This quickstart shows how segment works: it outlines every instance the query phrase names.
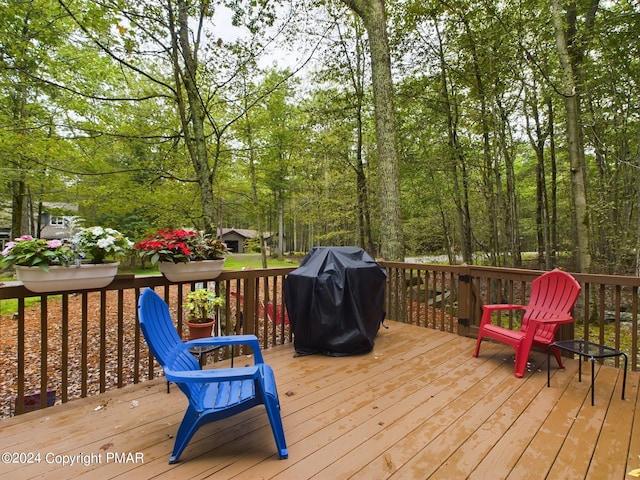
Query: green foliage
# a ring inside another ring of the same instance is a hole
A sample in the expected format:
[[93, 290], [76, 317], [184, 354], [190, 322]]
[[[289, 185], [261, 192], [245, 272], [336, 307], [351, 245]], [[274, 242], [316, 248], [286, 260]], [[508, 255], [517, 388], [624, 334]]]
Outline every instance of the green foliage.
[[83, 228], [72, 238], [75, 249], [93, 263], [102, 263], [108, 258], [113, 258], [126, 255], [133, 248], [133, 243], [128, 238], [118, 231], [114, 229], [97, 226], [92, 227]]
[[[307, 251], [314, 244], [357, 244], [361, 241], [362, 211], [370, 213], [375, 244], [380, 245], [380, 197], [367, 34], [361, 22], [339, 2], [325, 2], [304, 13], [302, 3], [288, 12], [300, 45], [321, 38], [316, 59], [303, 78], [290, 78], [290, 68], [265, 67], [258, 55], [273, 44], [264, 27], [285, 23], [275, 2], [237, 0], [189, 3], [190, 33], [197, 56], [195, 97], [202, 110], [205, 163], [194, 156], [187, 122], [199, 113], [187, 109], [181, 113], [186, 69], [171, 47], [167, 3], [33, 0], [0, 3], [0, 76], [1, 168], [0, 205], [7, 213], [18, 196], [14, 182], [22, 182], [34, 215], [40, 202], [48, 212], [77, 211], [88, 223], [109, 226], [136, 240], [161, 226], [208, 228], [232, 226], [275, 232], [282, 226], [287, 250]], [[544, 233], [556, 239], [552, 249], [574, 251], [571, 190], [560, 71], [548, 6], [536, 1], [514, 2], [454, 4], [419, 2], [387, 2], [396, 92], [404, 232], [408, 254], [460, 253], [467, 238], [471, 251], [487, 252], [488, 263], [511, 262], [514, 247], [537, 252]], [[634, 268], [638, 233], [637, 180], [640, 121], [637, 81], [640, 75], [637, 35], [640, 19], [633, 4], [625, 1], [602, 5], [595, 17], [592, 46], [582, 65], [583, 131], [592, 255], [599, 271], [624, 272]], [[237, 40], [221, 27], [224, 9], [245, 36]], [[361, 160], [368, 197], [362, 198], [357, 168]], [[197, 31], [200, 12], [204, 30]]]
[[187, 309], [189, 320], [194, 323], [206, 323], [215, 318], [216, 311], [219, 307], [224, 305], [224, 298], [219, 297], [212, 291], [205, 288], [201, 288], [192, 291], [187, 294], [184, 306]]
[[9, 242], [2, 253], [1, 264], [2, 269], [8, 269], [15, 265], [31, 267], [38, 267], [47, 272], [52, 264], [59, 264], [63, 266], [69, 265], [76, 257], [76, 253], [71, 243], [58, 240], [48, 240], [30, 237], [31, 236], [24, 236], [17, 239], [13, 242]]
[[261, 252], [261, 248], [260, 244], [259, 239], [253, 238], [249, 239], [248, 239], [243, 242], [243, 251], [246, 253], [259, 253]]

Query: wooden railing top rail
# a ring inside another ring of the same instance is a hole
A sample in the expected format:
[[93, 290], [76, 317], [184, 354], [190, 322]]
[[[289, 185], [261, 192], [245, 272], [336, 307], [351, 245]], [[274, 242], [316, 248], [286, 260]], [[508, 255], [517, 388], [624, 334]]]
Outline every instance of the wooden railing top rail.
[[[535, 270], [500, 267], [478, 266], [461, 266], [461, 268], [466, 268], [471, 275], [479, 277], [499, 278], [513, 280], [524, 280], [529, 281], [544, 273], [544, 270]], [[581, 283], [590, 283], [610, 285], [631, 286], [640, 287], [640, 277], [632, 276], [583, 273], [579, 273], [569, 272]]]
[[[126, 274], [117, 274], [112, 283], [105, 287], [103, 290], [119, 290], [174, 285], [163, 276], [159, 274], [140, 275]], [[276, 268], [236, 270], [224, 270], [216, 280], [222, 281], [240, 279], [244, 280], [257, 279], [267, 276], [277, 276], [286, 275], [295, 269], [295, 267], [280, 267]], [[24, 287], [20, 281], [10, 281], [0, 284], [0, 300], [23, 298], [36, 297], [47, 295], [54, 295], [67, 292], [58, 292], [54, 291], [43, 294], [32, 292]]]

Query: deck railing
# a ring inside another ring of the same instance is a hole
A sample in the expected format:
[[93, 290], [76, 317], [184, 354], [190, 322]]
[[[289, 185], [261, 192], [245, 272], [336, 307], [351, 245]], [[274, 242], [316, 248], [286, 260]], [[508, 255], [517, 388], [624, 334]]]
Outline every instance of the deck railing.
[[[492, 267], [470, 266], [442, 266], [384, 262], [388, 275], [388, 290], [387, 317], [428, 327], [476, 338], [483, 304], [496, 303], [527, 304], [531, 283], [542, 271]], [[611, 275], [573, 274], [583, 288], [573, 311], [574, 323], [561, 326], [557, 335], [558, 339], [579, 338], [623, 350], [629, 357], [629, 368], [636, 372], [640, 367], [640, 359], [638, 351], [639, 331], [639, 299], [640, 277]], [[514, 314], [507, 314], [501, 319], [504, 326], [514, 327], [520, 319]], [[612, 362], [618, 367], [621, 360], [617, 357]]]
[[[143, 288], [153, 287], [167, 302], [177, 327], [184, 339], [187, 335], [186, 316], [182, 307], [187, 292], [205, 282], [173, 284], [160, 275], [146, 276], [120, 275], [107, 287], [97, 291], [82, 291], [75, 293], [34, 294], [20, 284], [0, 286], [0, 302], [14, 301], [16, 310], [1, 317], [2, 343], [0, 394], [0, 417], [46, 406], [56, 401], [64, 403], [72, 399], [100, 393], [158, 376], [159, 369], [149, 353], [136, 320], [137, 300]], [[215, 328], [215, 335], [249, 333], [257, 334], [264, 348], [291, 341], [291, 333], [285, 313], [282, 288], [284, 278], [293, 268], [261, 270], [225, 271], [212, 284], [219, 295], [226, 299], [225, 306], [220, 309]], [[218, 356], [210, 355], [212, 362], [232, 354], [228, 351], [220, 351]]]
[[[159, 275], [144, 276], [118, 275], [112, 284], [102, 290], [40, 295], [30, 292], [20, 284], [0, 286], [0, 303], [13, 302], [16, 310], [0, 318], [2, 376], [0, 380], [0, 417], [7, 416], [103, 392], [156, 377], [161, 373], [148, 351], [136, 320], [136, 305], [141, 289], [152, 287], [167, 301], [179, 331], [186, 338], [186, 319], [182, 306], [186, 295], [197, 283], [172, 284]], [[381, 262], [388, 272], [385, 308], [386, 318], [473, 337], [477, 332], [482, 303], [526, 303], [530, 283], [541, 271], [468, 266], [452, 266]], [[294, 268], [274, 268], [223, 272], [212, 285], [225, 301], [217, 319], [215, 335], [249, 333], [257, 334], [264, 348], [293, 341], [284, 304], [283, 284], [286, 277]], [[575, 274], [583, 289], [574, 311], [575, 323], [562, 327], [559, 338], [583, 338], [623, 349], [629, 356], [631, 370], [638, 370], [638, 292], [640, 277]], [[214, 362], [238, 352], [221, 351], [207, 361]], [[513, 325], [518, 318], [506, 315], [503, 322]]]

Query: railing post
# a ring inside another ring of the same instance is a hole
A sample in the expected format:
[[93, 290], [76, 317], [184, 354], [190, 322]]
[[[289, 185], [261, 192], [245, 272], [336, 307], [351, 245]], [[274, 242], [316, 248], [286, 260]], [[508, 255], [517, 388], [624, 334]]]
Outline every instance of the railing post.
[[245, 315], [243, 328], [245, 334], [255, 334], [255, 322], [257, 309], [255, 301], [257, 292], [256, 287], [256, 278], [252, 276], [249, 278], [245, 279], [244, 293], [245, 305]]
[[458, 279], [458, 335], [465, 336], [470, 336], [470, 328], [472, 321], [472, 307], [473, 303], [472, 286], [470, 267], [464, 263], [459, 270]]

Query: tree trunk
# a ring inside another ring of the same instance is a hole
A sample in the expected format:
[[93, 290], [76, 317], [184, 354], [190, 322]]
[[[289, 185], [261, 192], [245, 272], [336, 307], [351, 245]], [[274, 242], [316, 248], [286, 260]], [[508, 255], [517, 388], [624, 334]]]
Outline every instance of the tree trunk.
[[[469, 264], [473, 264], [471, 224], [468, 189], [468, 176], [464, 154], [457, 135], [457, 122], [454, 113], [456, 109], [452, 103], [448, 85], [447, 72], [442, 39], [436, 22], [434, 22], [439, 43], [439, 56], [441, 69], [442, 95], [447, 118], [447, 142], [449, 150], [448, 155], [453, 184], [453, 196], [456, 207], [460, 246], [463, 262]], [[457, 173], [460, 168], [461, 174]]]
[[13, 238], [28, 234], [34, 235], [35, 233], [31, 227], [32, 223], [30, 220], [30, 197], [26, 183], [24, 180], [12, 180], [12, 228], [11, 232]]
[[[637, 177], [637, 196], [636, 209], [637, 227], [637, 231], [636, 246], [637, 244], [636, 253], [636, 267], [635, 272], [636, 276], [640, 276], [640, 174]], [[637, 161], [638, 169], [640, 169], [640, 153], [637, 156]]]
[[344, 4], [353, 10], [362, 20], [368, 33], [370, 48], [377, 146], [379, 159], [379, 169], [381, 205], [380, 232], [380, 254], [386, 260], [404, 261], [404, 248], [397, 146], [397, 138], [394, 93], [391, 71], [391, 64], [387, 33], [385, 4], [384, 0], [342, 0]]
[[586, 37], [590, 32], [599, 1], [592, 0], [589, 11], [585, 21], [585, 34], [582, 39], [577, 39], [577, 28], [576, 21], [577, 15], [575, 3], [570, 3], [568, 12], [565, 19], [558, 0], [552, 0], [553, 16], [556, 44], [563, 75], [564, 90], [564, 101], [566, 113], [568, 150], [570, 162], [574, 220], [574, 226], [576, 235], [576, 269], [581, 272], [589, 272], [591, 265], [590, 238], [588, 220], [586, 186], [586, 170], [581, 120], [580, 101], [580, 69], [583, 55], [587, 46]]
[[277, 194], [278, 196], [278, 248], [277, 257], [280, 261], [284, 259], [284, 253], [286, 249], [284, 233], [284, 212], [285, 208], [284, 193], [280, 187]]
[[[376, 253], [371, 231], [370, 209], [368, 185], [363, 152], [364, 146], [364, 132], [363, 109], [365, 97], [364, 88], [364, 64], [363, 32], [357, 26], [356, 31], [356, 43], [355, 64], [350, 69], [352, 86], [354, 91], [356, 102], [355, 107], [356, 137], [356, 156], [354, 168], [356, 177], [356, 188], [358, 223], [358, 236], [359, 246], [375, 257]], [[347, 50], [347, 46], [344, 42], [342, 47]], [[344, 57], [349, 58], [348, 54]]]
[[536, 155], [536, 225], [537, 247], [537, 261], [539, 269], [549, 270], [553, 268], [551, 261], [551, 246], [549, 200], [547, 192], [547, 185], [545, 159], [545, 147], [546, 141], [552, 130], [550, 128], [545, 131], [540, 114], [539, 104], [546, 103], [540, 99], [536, 81], [534, 77], [532, 87], [525, 85], [525, 110], [527, 110], [526, 119], [527, 128], [530, 144]]
[[[195, 172], [200, 192], [204, 222], [205, 232], [213, 235], [216, 231], [217, 219], [212, 185], [215, 173], [210, 169], [204, 123], [204, 113], [196, 81], [197, 77], [198, 62], [191, 44], [189, 25], [188, 4], [185, 0], [178, 0], [177, 25], [171, 23], [170, 28], [173, 41], [173, 60], [174, 76], [176, 80], [178, 109], [183, 130], [185, 143]], [[186, 94], [186, 104], [181, 93], [180, 85], [184, 85], [184, 90]], [[173, 21], [173, 11], [168, 17]]]
[[549, 134], [550, 144], [549, 142], [551, 174], [551, 192], [549, 200], [549, 227], [550, 249], [550, 263], [555, 268], [556, 256], [558, 245], [557, 212], [557, 172], [556, 151], [553, 102], [551, 97], [547, 97], [548, 112]]

